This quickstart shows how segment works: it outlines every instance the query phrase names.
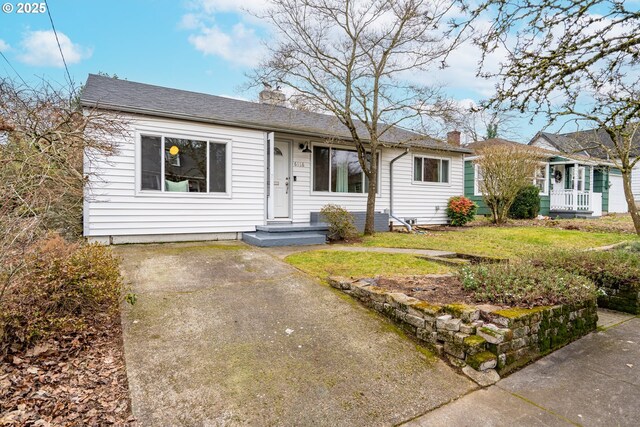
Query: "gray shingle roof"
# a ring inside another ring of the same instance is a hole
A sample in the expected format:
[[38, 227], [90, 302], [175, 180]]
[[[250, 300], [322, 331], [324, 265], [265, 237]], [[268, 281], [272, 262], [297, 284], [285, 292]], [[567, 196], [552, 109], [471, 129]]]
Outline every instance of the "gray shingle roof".
[[[560, 134], [556, 134], [545, 132], [540, 132], [540, 135], [547, 139], [552, 145], [562, 152], [568, 154], [578, 154], [592, 157], [600, 159], [607, 159], [607, 152], [602, 148], [602, 144], [610, 149], [614, 149], [614, 144], [609, 135], [602, 129], [587, 130]], [[633, 143], [632, 155], [636, 155], [640, 154], [640, 133], [636, 133]]]
[[525, 149], [531, 150], [532, 153], [540, 155], [550, 159], [557, 157], [562, 157], [586, 163], [609, 164], [609, 163], [583, 155], [574, 153], [569, 154], [545, 149], [534, 146], [500, 138], [492, 138], [487, 140], [477, 141], [467, 144], [466, 147], [472, 150], [476, 154], [480, 154], [483, 148], [491, 146], [518, 146]]
[[[351, 139], [349, 132], [334, 116], [297, 110], [283, 107], [157, 86], [90, 74], [81, 95], [81, 103], [84, 107], [105, 109], [126, 112], [244, 127], [269, 131], [275, 131], [347, 140]], [[468, 149], [453, 146], [437, 139], [395, 127], [387, 131], [382, 138], [382, 142], [388, 145], [397, 145], [468, 153]], [[363, 125], [358, 123], [358, 133], [363, 136], [367, 134]]]

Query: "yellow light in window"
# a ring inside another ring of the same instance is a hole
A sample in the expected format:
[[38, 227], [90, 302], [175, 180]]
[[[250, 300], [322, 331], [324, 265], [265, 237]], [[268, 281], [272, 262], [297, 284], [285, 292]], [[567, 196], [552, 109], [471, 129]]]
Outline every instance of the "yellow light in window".
[[169, 153], [173, 156], [177, 155], [179, 153], [179, 149], [178, 147], [174, 145], [175, 146], [170, 147]]

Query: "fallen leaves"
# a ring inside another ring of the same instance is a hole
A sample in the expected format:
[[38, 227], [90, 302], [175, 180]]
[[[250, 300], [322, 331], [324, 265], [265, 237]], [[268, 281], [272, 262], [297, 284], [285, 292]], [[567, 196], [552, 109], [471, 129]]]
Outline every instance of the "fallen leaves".
[[42, 427], [55, 426], [108, 425], [132, 425], [135, 421], [131, 415], [122, 346], [122, 333], [119, 319], [102, 318], [80, 334], [48, 339], [25, 351], [7, 356], [0, 361], [0, 427], [25, 425]]

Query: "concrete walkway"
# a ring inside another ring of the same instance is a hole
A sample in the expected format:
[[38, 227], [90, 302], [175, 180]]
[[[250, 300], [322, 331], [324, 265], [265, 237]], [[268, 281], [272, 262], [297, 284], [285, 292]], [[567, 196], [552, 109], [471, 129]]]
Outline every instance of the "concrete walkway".
[[121, 246], [116, 249], [123, 258], [123, 274], [139, 297], [136, 306], [123, 306], [124, 345], [133, 412], [142, 426], [282, 425], [338, 425], [361, 426], [394, 425], [416, 417], [476, 389], [475, 384], [399, 333], [392, 324], [343, 295], [301, 273], [264, 251], [235, 242]]
[[500, 381], [490, 388], [473, 392], [454, 402], [437, 409], [404, 425], [409, 426], [562, 426], [580, 425], [585, 426], [640, 426], [640, 318], [602, 310], [600, 324], [608, 329], [587, 336], [565, 347]]

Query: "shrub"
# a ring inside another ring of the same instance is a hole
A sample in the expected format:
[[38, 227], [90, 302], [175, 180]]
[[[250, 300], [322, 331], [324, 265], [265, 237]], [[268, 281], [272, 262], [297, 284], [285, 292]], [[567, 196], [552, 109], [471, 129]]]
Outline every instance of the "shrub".
[[588, 279], [559, 268], [542, 268], [526, 262], [517, 262], [508, 264], [480, 264], [473, 266], [465, 266], [459, 273], [459, 277], [465, 289], [472, 292], [476, 300], [508, 305], [525, 306], [534, 306], [577, 303], [596, 298], [596, 289], [593, 283]]
[[450, 220], [450, 224], [454, 226], [462, 226], [474, 219], [478, 206], [471, 200], [463, 196], [454, 196], [449, 199], [446, 211], [447, 215]]
[[25, 255], [25, 263], [0, 302], [0, 348], [10, 345], [15, 348], [28, 345], [42, 337], [57, 333], [68, 334], [82, 330], [86, 324], [102, 315], [111, 314], [117, 311], [122, 289], [122, 281], [119, 270], [119, 262], [109, 248], [96, 244], [74, 244], [68, 243], [58, 235], [50, 235], [45, 239], [34, 244]]
[[516, 219], [532, 219], [536, 217], [540, 210], [540, 204], [539, 187], [532, 185], [528, 185], [521, 188], [509, 210], [509, 217]]
[[640, 258], [637, 253], [629, 250], [591, 251], [574, 252], [563, 250], [556, 250], [550, 252], [530, 255], [530, 262], [537, 266], [545, 268], [560, 268], [572, 273], [581, 275], [590, 279], [599, 287], [615, 288], [628, 287], [640, 290]]
[[355, 238], [358, 234], [358, 232], [354, 224], [354, 218], [352, 214], [340, 206], [332, 204], [327, 204], [321, 210], [321, 215], [324, 221], [328, 222], [329, 228], [329, 234], [328, 236], [330, 240], [347, 240]]

